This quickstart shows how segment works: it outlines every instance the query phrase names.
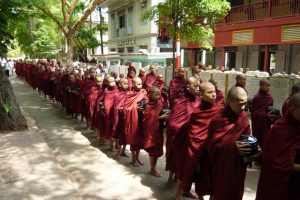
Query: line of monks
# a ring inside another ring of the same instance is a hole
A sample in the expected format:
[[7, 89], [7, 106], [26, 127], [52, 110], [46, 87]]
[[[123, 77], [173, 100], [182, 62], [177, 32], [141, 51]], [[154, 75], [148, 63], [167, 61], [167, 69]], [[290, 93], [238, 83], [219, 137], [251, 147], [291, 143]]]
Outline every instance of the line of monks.
[[[96, 69], [92, 68], [86, 70], [82, 76], [69, 67], [63, 70], [45, 63], [32, 64], [24, 62], [18, 62], [15, 66], [17, 75], [24, 78], [31, 87], [38, 90], [40, 94], [48, 96], [63, 106], [67, 113], [75, 117], [80, 115], [86, 119], [88, 128], [95, 130], [100, 143], [107, 139], [113, 152], [116, 148], [115, 160], [126, 155], [126, 145], [130, 145], [132, 166], [137, 167], [143, 165], [139, 158], [140, 149], [148, 152], [151, 166], [150, 174], [157, 177], [162, 176], [156, 167], [157, 159], [163, 155], [164, 129], [166, 129], [166, 169], [169, 173], [168, 185], [171, 185], [176, 179], [176, 200], [181, 199], [185, 196], [202, 199], [204, 195], [209, 195], [212, 200], [242, 200], [244, 191], [244, 184], [247, 167], [254, 161], [260, 163], [262, 167], [257, 192], [256, 200], [300, 200], [300, 166], [297, 161], [300, 145], [300, 85], [294, 85], [291, 94], [284, 103], [281, 118], [265, 110], [273, 104], [273, 97], [269, 94], [270, 83], [266, 80], [260, 81], [258, 93], [254, 97], [250, 108], [252, 124], [252, 129], [245, 111], [248, 101], [245, 76], [239, 74], [236, 79], [236, 86], [230, 89], [225, 100], [215, 81], [202, 82], [199, 76], [200, 70], [198, 65], [192, 68], [192, 76], [186, 79], [183, 67], [179, 69], [167, 88], [162, 75], [156, 73], [155, 65], [150, 67], [150, 73], [145, 75], [143, 68], [137, 77], [134, 67], [129, 66], [127, 77], [121, 74], [119, 80], [115, 74], [106, 75], [104, 79], [96, 74]], [[254, 135], [258, 140], [260, 147], [255, 155], [250, 156], [251, 146], [238, 140], [242, 135]], [[197, 196], [191, 192], [191, 187], [194, 182]]]

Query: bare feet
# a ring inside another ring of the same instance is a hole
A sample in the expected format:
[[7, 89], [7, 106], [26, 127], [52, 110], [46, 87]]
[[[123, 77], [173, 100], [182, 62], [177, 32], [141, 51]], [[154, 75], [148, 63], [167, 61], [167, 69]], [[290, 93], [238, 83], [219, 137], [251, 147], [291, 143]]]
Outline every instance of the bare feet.
[[133, 167], [140, 167], [140, 164], [138, 162], [134, 161], [132, 161], [131, 164]]
[[156, 170], [152, 170], [151, 169], [150, 174], [156, 177], [161, 177], [161, 173]]
[[116, 160], [120, 159], [120, 154], [116, 154], [114, 157], [115, 161]]
[[185, 192], [184, 191], [183, 196], [188, 197], [193, 199], [197, 199], [198, 197], [196, 194], [190, 191], [189, 192]]
[[129, 157], [128, 154], [127, 154], [124, 152], [123, 151], [120, 155], [124, 157]]
[[142, 165], [143, 167], [144, 163], [139, 160], [136, 161], [140, 164], [138, 165]]
[[170, 188], [173, 186], [173, 182], [172, 178], [169, 178], [167, 181], [167, 187]]

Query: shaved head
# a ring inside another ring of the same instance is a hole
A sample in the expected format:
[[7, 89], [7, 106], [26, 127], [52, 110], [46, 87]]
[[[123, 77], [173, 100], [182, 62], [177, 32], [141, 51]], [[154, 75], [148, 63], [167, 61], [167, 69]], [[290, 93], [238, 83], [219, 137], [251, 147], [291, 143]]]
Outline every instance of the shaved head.
[[128, 83], [128, 80], [124, 78], [120, 78], [119, 83]]
[[150, 93], [151, 94], [155, 92], [159, 92], [160, 94], [160, 89], [156, 86], [152, 86], [149, 91]]
[[239, 87], [232, 87], [228, 92], [227, 97], [227, 101], [238, 101], [236, 100], [240, 99], [241, 96], [247, 96], [247, 94], [245, 90], [243, 88]]
[[300, 109], [300, 94], [296, 94], [292, 96], [289, 101], [289, 106], [290, 108], [293, 107], [297, 109]]
[[242, 79], [246, 79], [246, 75], [244, 74], [237, 74], [236, 79], [237, 80]]
[[216, 91], [215, 87], [212, 83], [208, 82], [205, 82], [200, 84], [200, 94], [201, 98], [207, 102], [210, 102], [208, 103], [214, 104], [214, 103], [216, 99]]
[[143, 81], [138, 77], [134, 77], [132, 81], [134, 82], [132, 83], [138, 83]]
[[212, 83], [208, 82], [204, 82], [202, 83], [201, 83], [199, 88], [200, 92], [201, 93], [202, 93], [211, 88], [215, 88], [215, 87]]
[[142, 90], [142, 81], [139, 77], [135, 77], [135, 79], [134, 77], [132, 83], [133, 81], [133, 85], [132, 86], [135, 91], [140, 91], [141, 88]]
[[291, 115], [300, 123], [300, 95], [299, 93], [294, 95], [290, 98], [289, 102], [289, 106]]
[[193, 76], [192, 76], [188, 78], [187, 83], [187, 90], [190, 94], [194, 95], [198, 95], [199, 93], [199, 87], [200, 83], [199, 79]]
[[247, 94], [245, 90], [241, 87], [232, 87], [229, 91], [227, 95], [226, 105], [238, 116], [244, 112], [247, 102]]
[[265, 84], [270, 84], [270, 82], [268, 80], [264, 79], [263, 79], [259, 81], [259, 85], [262, 86]]
[[292, 97], [294, 94], [300, 93], [300, 83], [296, 83], [298, 84], [294, 84], [292, 87], [291, 94]]
[[124, 78], [121, 78], [119, 81], [118, 85], [121, 89], [126, 90], [128, 89], [128, 80]]

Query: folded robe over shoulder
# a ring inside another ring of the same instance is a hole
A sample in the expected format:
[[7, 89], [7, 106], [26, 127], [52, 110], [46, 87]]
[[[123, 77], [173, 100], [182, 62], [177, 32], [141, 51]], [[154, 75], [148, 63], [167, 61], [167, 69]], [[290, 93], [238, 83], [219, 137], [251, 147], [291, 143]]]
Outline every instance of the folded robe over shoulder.
[[[203, 157], [207, 154], [204, 153], [208, 132], [208, 126], [211, 120], [219, 111], [221, 107], [216, 103], [212, 104], [202, 99], [201, 100], [200, 106], [195, 109], [192, 114], [188, 129], [188, 144], [184, 164], [184, 172], [182, 182], [183, 191], [190, 191], [192, 183], [194, 178], [193, 176], [196, 172], [198, 163], [200, 162], [200, 172], [204, 175], [208, 174], [208, 172], [203, 170], [206, 169], [201, 165], [207, 164], [207, 156]], [[197, 180], [202, 182], [205, 180]]]
[[104, 98], [105, 116], [105, 121], [106, 123], [105, 128], [105, 132], [104, 137], [107, 138], [111, 138], [112, 136], [111, 124], [112, 122], [112, 115], [110, 115], [110, 112], [112, 108], [115, 94], [116, 90], [116, 88], [114, 87], [112, 88], [107, 88], [104, 93]]
[[191, 94], [187, 92], [184, 95], [174, 101], [172, 112], [170, 115], [167, 130], [166, 156], [166, 170], [169, 170], [173, 172], [176, 172], [176, 176], [180, 179], [182, 178], [183, 170], [183, 163], [185, 155], [185, 151], [187, 146], [187, 130], [188, 124], [190, 120], [190, 117], [195, 108], [199, 106], [200, 98]]
[[296, 151], [300, 149], [300, 122], [293, 118], [289, 111], [284, 117], [277, 121], [276, 121], [267, 137], [265, 147], [262, 164], [262, 167], [258, 185], [256, 200], [300, 200], [300, 177], [299, 172], [293, 172], [293, 166], [296, 155]]
[[145, 87], [146, 91], [150, 91], [149, 90], [151, 87], [155, 82], [157, 80], [158, 74], [154, 73], [156, 74], [148, 73], [146, 76], [144, 84], [144, 89]]
[[120, 135], [124, 135], [124, 125], [123, 118], [118, 118], [123, 115], [122, 110], [123, 106], [127, 93], [127, 91], [121, 89], [117, 89], [114, 96], [113, 105], [111, 110], [112, 120], [111, 128], [113, 137], [115, 138], [119, 138]]
[[140, 91], [129, 91], [124, 102], [123, 110], [124, 116], [124, 124], [125, 136], [126, 144], [141, 146], [143, 145], [143, 141], [141, 133], [142, 133], [142, 130], [140, 130], [139, 121], [139, 119], [137, 107], [137, 102], [138, 102], [144, 99], [147, 99], [147, 93], [145, 89], [141, 89]]
[[104, 89], [103, 85], [99, 87], [98, 93], [94, 109], [93, 122], [92, 126], [98, 129], [98, 130], [102, 136], [104, 136], [103, 135], [105, 131], [105, 117], [102, 115], [101, 110], [101, 103], [103, 103], [104, 95]]
[[85, 84], [83, 88], [83, 95], [84, 95], [87, 107], [87, 116], [89, 120], [92, 120], [93, 118], [94, 112], [94, 108], [96, 100], [97, 99], [99, 86], [97, 86], [97, 83], [95, 79], [86, 79]]
[[243, 112], [239, 115], [236, 115], [229, 107], [225, 107], [222, 111], [217, 114], [210, 122], [208, 130], [208, 137], [207, 148], [209, 160], [212, 189], [212, 194], [215, 200], [243, 200], [244, 184], [247, 165], [243, 163], [240, 157], [236, 146], [236, 142], [242, 134], [250, 134], [251, 131], [249, 121], [245, 112]]
[[144, 149], [148, 152], [150, 156], [155, 157], [159, 157], [163, 155], [163, 127], [161, 121], [158, 119], [159, 115], [163, 108], [163, 104], [161, 100], [160, 100], [156, 102], [151, 101], [146, 105], [143, 118], [143, 123], [144, 143]]
[[252, 129], [252, 133], [258, 140], [261, 147], [263, 148], [264, 146], [265, 139], [267, 135], [271, 128], [271, 122], [267, 116], [266, 109], [268, 106], [272, 106], [273, 104], [273, 99], [272, 95], [261, 90], [254, 96], [252, 103], [251, 111]]
[[172, 103], [173, 103], [174, 99], [179, 97], [178, 96], [179, 91], [185, 87], [187, 82], [186, 79], [178, 77], [174, 77], [170, 82], [169, 87], [169, 102]]

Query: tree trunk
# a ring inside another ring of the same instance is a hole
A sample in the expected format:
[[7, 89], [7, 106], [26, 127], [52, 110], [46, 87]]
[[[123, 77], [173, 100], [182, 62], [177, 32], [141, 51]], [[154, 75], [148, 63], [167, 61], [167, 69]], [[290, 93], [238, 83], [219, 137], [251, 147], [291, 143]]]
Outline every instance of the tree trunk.
[[[0, 69], [0, 132], [9, 131], [22, 131], [28, 129], [25, 118], [22, 114], [13, 92], [13, 89], [8, 78], [1, 68]], [[9, 112], [5, 112], [4, 105], [5, 104], [11, 105], [8, 111]]]
[[99, 14], [100, 22], [99, 24], [100, 28], [100, 32], [99, 30], [100, 34], [101, 49], [101, 54], [104, 54], [104, 50], [103, 37], [103, 31], [102, 29], [104, 17], [102, 15], [102, 9], [101, 7], [97, 8], [99, 9]]
[[67, 66], [72, 66], [73, 62], [74, 46], [73, 36], [69, 36], [71, 35], [67, 36], [66, 35], [67, 45]]

